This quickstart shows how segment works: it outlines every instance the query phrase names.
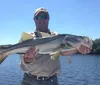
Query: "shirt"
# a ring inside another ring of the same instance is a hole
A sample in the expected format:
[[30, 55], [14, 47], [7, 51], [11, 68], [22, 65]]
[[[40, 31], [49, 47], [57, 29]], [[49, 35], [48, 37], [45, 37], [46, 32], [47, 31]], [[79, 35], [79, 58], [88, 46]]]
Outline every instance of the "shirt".
[[[53, 60], [49, 57], [52, 57], [48, 54], [39, 54], [35, 57], [35, 61], [34, 59], [31, 63], [28, 64], [24, 62], [24, 60], [23, 56], [20, 56], [21, 60], [20, 66], [23, 71], [27, 73], [30, 73], [37, 76], [44, 76], [49, 77], [55, 74], [60, 74], [60, 62], [59, 57], [57, 60]], [[31, 33], [27, 33], [30, 35], [34, 37], [35, 37], [35, 34], [30, 32]], [[56, 32], [51, 32], [51, 36], [53, 34], [56, 34]], [[21, 42], [23, 40], [21, 37]]]

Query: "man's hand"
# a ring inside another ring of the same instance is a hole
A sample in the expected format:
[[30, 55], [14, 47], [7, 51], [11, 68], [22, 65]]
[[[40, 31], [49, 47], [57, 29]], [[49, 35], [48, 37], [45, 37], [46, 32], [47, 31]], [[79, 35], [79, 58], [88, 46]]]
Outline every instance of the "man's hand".
[[29, 47], [29, 51], [28, 49], [24, 56], [24, 60], [26, 63], [30, 63], [34, 60], [38, 53], [39, 49], [36, 49], [36, 47], [31, 47], [30, 49]]
[[81, 44], [79, 48], [77, 48], [78, 52], [80, 52], [82, 54], [86, 54], [91, 52], [91, 49], [86, 46], [82, 45]]

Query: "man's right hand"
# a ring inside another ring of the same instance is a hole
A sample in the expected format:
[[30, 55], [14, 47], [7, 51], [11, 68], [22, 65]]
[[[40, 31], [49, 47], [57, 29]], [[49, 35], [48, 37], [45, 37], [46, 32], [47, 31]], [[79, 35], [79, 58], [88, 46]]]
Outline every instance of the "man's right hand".
[[39, 49], [36, 49], [36, 47], [33, 47], [29, 48], [26, 52], [24, 56], [24, 60], [26, 63], [30, 63], [34, 60], [38, 53]]

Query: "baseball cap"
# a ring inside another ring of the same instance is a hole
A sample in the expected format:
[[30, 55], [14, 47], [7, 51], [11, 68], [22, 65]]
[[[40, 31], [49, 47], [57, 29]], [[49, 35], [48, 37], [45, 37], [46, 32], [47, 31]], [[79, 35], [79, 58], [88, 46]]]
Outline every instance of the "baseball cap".
[[47, 9], [43, 7], [39, 7], [41, 8], [36, 9], [34, 14], [34, 18], [36, 16], [41, 12], [45, 12], [48, 16], [49, 18], [49, 14]]

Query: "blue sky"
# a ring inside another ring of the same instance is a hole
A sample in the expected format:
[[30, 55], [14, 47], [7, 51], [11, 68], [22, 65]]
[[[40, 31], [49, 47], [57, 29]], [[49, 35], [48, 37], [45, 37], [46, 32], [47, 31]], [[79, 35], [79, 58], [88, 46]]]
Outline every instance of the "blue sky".
[[100, 0], [39, 0], [41, 1], [37, 0], [0, 0], [0, 35], [1, 39], [0, 40], [0, 44], [13, 44], [18, 42], [21, 36], [22, 32], [27, 32], [34, 31], [35, 29], [35, 25], [33, 20], [32, 20], [34, 13], [35, 9], [36, 9], [40, 7], [45, 7], [49, 11], [50, 17], [49, 27], [51, 30], [52, 31], [56, 31], [60, 33], [73, 34], [77, 35], [88, 36], [92, 38], [93, 39], [100, 38]]

